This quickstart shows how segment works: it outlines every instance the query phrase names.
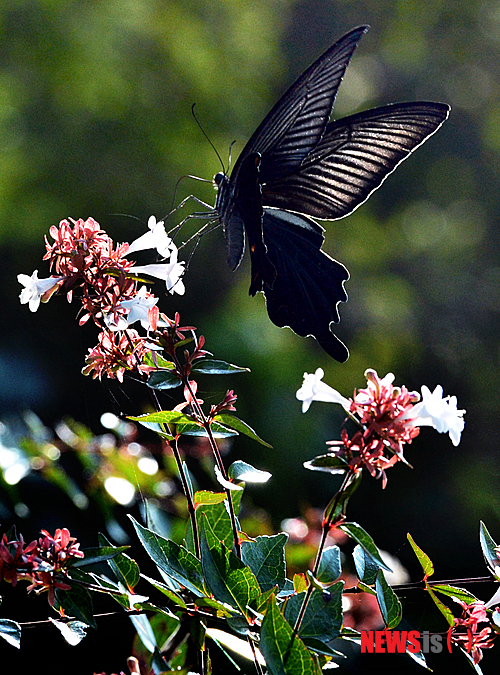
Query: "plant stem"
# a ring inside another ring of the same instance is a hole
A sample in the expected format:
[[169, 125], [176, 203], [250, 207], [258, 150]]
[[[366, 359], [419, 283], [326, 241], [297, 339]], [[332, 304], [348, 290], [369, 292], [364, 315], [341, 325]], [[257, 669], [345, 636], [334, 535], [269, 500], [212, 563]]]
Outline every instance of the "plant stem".
[[[198, 527], [196, 517], [196, 512], [187, 477], [185, 472], [183, 463], [178, 446], [177, 436], [172, 443], [168, 443], [169, 447], [172, 449], [186, 499], [193, 532], [193, 537], [196, 557], [201, 560], [201, 556]], [[161, 412], [161, 407], [157, 398], [156, 393], [152, 388], [151, 390], [156, 410]], [[162, 423], [162, 427], [166, 433], [167, 431]]]
[[[327, 538], [332, 526], [333, 520], [336, 515], [336, 507], [342, 494], [349, 485], [354, 472], [350, 470], [345, 476], [341, 486], [334, 498], [329, 509], [329, 517], [324, 520], [322, 535], [316, 556], [312, 572], [313, 577], [317, 576], [321, 559]], [[299, 629], [307, 608], [311, 596], [314, 588], [313, 584], [310, 582], [307, 589], [306, 594], [293, 629], [293, 639], [297, 634]]]
[[[216, 442], [212, 432], [210, 423], [203, 411], [192, 389], [188, 379], [184, 374], [182, 374], [183, 383], [189, 392], [192, 402], [193, 407], [203, 427], [206, 432], [216, 463], [224, 479], [228, 479], [226, 471]], [[239, 539], [238, 528], [232, 500], [232, 491], [228, 488], [224, 488], [228, 499], [229, 511], [232, 527], [235, 549], [237, 557], [241, 560], [241, 547]], [[179, 375], [183, 372], [176, 358], [176, 363]]]

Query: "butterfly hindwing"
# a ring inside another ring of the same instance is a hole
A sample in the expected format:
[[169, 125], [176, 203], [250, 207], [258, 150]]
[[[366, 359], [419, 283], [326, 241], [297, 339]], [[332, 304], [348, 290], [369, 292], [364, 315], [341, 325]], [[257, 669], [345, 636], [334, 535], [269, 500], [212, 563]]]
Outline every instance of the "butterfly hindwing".
[[314, 336], [326, 352], [338, 361], [343, 362], [348, 359], [348, 351], [344, 344], [330, 331], [331, 323], [339, 323], [338, 304], [347, 300], [344, 282], [350, 277], [347, 269], [340, 263], [331, 258], [320, 249], [324, 239], [322, 228], [311, 219], [275, 209], [265, 209], [263, 217], [263, 234], [269, 260], [277, 271], [271, 285], [264, 280], [256, 290], [262, 290], [266, 298], [267, 309], [270, 319], [279, 327], [288, 326], [301, 337]]
[[353, 115], [328, 124], [324, 136], [298, 169], [277, 181], [271, 182], [263, 186], [263, 205], [278, 207], [327, 220], [340, 218], [350, 213], [366, 200], [382, 183], [389, 174], [421, 144], [438, 129], [448, 116], [449, 108], [446, 104], [426, 102], [417, 102], [388, 105]]

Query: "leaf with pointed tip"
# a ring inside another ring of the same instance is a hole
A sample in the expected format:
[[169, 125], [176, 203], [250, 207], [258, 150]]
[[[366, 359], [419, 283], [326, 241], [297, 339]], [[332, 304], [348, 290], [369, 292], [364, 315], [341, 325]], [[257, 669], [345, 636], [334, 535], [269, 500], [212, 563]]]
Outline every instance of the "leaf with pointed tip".
[[386, 580], [382, 570], [379, 570], [376, 578], [375, 585], [378, 603], [387, 629], [393, 629], [400, 623], [402, 616], [402, 607], [400, 602], [396, 595]]
[[203, 374], [214, 374], [218, 375], [225, 374], [232, 374], [246, 372], [251, 372], [249, 368], [245, 368], [234, 365], [221, 360], [203, 358], [194, 362], [191, 371]]
[[[343, 616], [342, 611], [342, 598], [344, 582], [340, 581], [331, 586], [328, 590], [313, 589], [304, 615], [298, 630], [298, 635], [303, 639], [309, 638], [329, 642], [340, 634]], [[307, 592], [303, 591], [290, 597], [286, 605], [284, 615], [290, 625], [294, 626], [300, 612]]]
[[219, 414], [214, 417], [214, 420], [220, 422], [225, 426], [245, 435], [268, 448], [272, 448], [272, 446], [259, 437], [253, 429], [243, 421], [233, 415], [225, 414]]
[[478, 600], [473, 594], [464, 589], [456, 587], [446, 584], [428, 584], [434, 592], [438, 592], [446, 596], [455, 598], [469, 604]]
[[205, 515], [203, 515], [201, 521], [200, 539], [201, 549], [201, 562], [206, 584], [216, 599], [238, 609], [248, 620], [253, 620], [254, 616], [249, 609], [249, 605], [261, 594], [258, 582], [251, 570], [215, 536]]
[[273, 536], [259, 536], [255, 540], [241, 543], [241, 552], [243, 562], [248, 565], [257, 578], [262, 592], [266, 592], [277, 585], [279, 590], [284, 586], [286, 576], [285, 547], [289, 535], [285, 533], [281, 533]]
[[480, 542], [483, 555], [488, 568], [497, 579], [500, 578], [500, 557], [497, 551], [499, 550], [497, 545], [490, 535], [482, 520], [480, 523]]
[[426, 582], [426, 589], [430, 596], [441, 613], [445, 618], [447, 622], [450, 627], [454, 626], [455, 620], [454, 614], [451, 611], [446, 605], [439, 600], [433, 591], [431, 586]]
[[300, 637], [294, 636], [292, 627], [282, 615], [276, 603], [276, 599], [273, 595], [269, 601], [268, 607], [261, 627], [259, 648], [266, 661], [269, 675], [322, 675], [319, 666], [302, 641]]
[[372, 559], [376, 563], [382, 568], [390, 572], [392, 571], [382, 559], [378, 550], [372, 538], [361, 526], [354, 522], [344, 522], [338, 527], [356, 541]]
[[408, 540], [420, 563], [424, 572], [424, 578], [431, 577], [434, 573], [434, 569], [433, 564], [429, 557], [418, 547], [409, 533], [407, 535]]
[[151, 530], [142, 526], [129, 515], [140, 540], [147, 552], [158, 568], [197, 596], [205, 595], [203, 584], [203, 575], [200, 561], [188, 550], [170, 540], [165, 539]]
[[4, 639], [11, 645], [19, 649], [20, 648], [21, 630], [21, 626], [17, 622], [10, 619], [5, 619], [1, 618], [0, 621], [0, 636]]

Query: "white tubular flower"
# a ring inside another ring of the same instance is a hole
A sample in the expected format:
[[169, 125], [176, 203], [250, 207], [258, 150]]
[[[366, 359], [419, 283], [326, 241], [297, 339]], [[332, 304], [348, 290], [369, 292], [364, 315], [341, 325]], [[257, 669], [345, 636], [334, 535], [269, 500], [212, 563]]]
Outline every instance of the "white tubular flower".
[[131, 273], [138, 274], [143, 273], [165, 281], [167, 289], [171, 294], [176, 293], [182, 296], [185, 292], [185, 287], [181, 278], [184, 273], [184, 261], [177, 263], [177, 248], [174, 246], [171, 252], [169, 263], [160, 263], [134, 267], [129, 270]]
[[147, 329], [151, 327], [148, 318], [148, 311], [157, 304], [158, 298], [151, 295], [146, 298], [147, 286], [142, 286], [134, 298], [120, 302], [120, 305], [123, 309], [130, 310], [128, 315], [126, 318], [127, 325], [129, 326], [138, 321], [140, 321], [143, 328]]
[[448, 433], [454, 446], [458, 446], [465, 423], [463, 417], [466, 411], [457, 409], [457, 398], [454, 396], [448, 396], [443, 398], [443, 389], [441, 385], [437, 385], [432, 393], [427, 386], [423, 385], [421, 389], [422, 393], [422, 401], [414, 406], [411, 417], [415, 416], [414, 426], [431, 426], [440, 433]]
[[151, 216], [148, 221], [148, 225], [149, 231], [131, 243], [129, 247], [127, 255], [137, 251], [149, 249], [156, 249], [160, 256], [167, 257], [174, 246], [172, 240], [166, 233], [163, 221], [157, 222], [155, 217]]
[[297, 391], [296, 396], [298, 400], [302, 401], [302, 410], [305, 414], [313, 401], [319, 401], [337, 403], [341, 404], [347, 412], [350, 408], [350, 401], [344, 397], [337, 391], [325, 383], [321, 381], [324, 375], [324, 371], [319, 367], [314, 374], [304, 373], [304, 380], [301, 388]]
[[64, 277], [52, 277], [44, 279], [38, 279], [38, 270], [35, 270], [31, 276], [20, 274], [17, 277], [18, 281], [25, 287], [19, 295], [21, 304], [29, 304], [29, 308], [31, 312], [36, 312], [39, 306], [42, 297], [52, 289], [53, 290]]

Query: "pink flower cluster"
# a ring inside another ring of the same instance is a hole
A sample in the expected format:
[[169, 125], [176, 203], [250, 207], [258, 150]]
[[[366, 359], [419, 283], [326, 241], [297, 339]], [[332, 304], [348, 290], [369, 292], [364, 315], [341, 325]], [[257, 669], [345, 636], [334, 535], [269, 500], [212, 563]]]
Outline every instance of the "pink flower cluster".
[[82, 291], [80, 326], [92, 317], [98, 326], [102, 327], [103, 316], [115, 310], [122, 301], [132, 298], [136, 293], [137, 282], [127, 274], [134, 263], [125, 259], [129, 247], [127, 243], [114, 247], [113, 241], [93, 218], [85, 220], [62, 220], [58, 227], [52, 226], [49, 231], [54, 241], [53, 245], [45, 238], [47, 252], [43, 259], [49, 261], [51, 271], [64, 280], [60, 287], [67, 295], [68, 301], [72, 301], [74, 290], [78, 288]]
[[[485, 604], [480, 601], [473, 602], [469, 605], [463, 601], [458, 601], [463, 610], [462, 617], [454, 619], [454, 626], [451, 627], [448, 633], [448, 639], [470, 655], [475, 665], [483, 658], [482, 649], [491, 648], [496, 634], [492, 629]], [[485, 624], [489, 624], [480, 629], [479, 624]]]
[[22, 536], [17, 539], [9, 539], [5, 533], [0, 542], [0, 578], [15, 586], [19, 580], [26, 580], [32, 583], [27, 589], [37, 592], [48, 591], [49, 602], [52, 607], [55, 602], [55, 588], [68, 590], [71, 586], [62, 580], [66, 577], [64, 568], [75, 558], [84, 558], [84, 553], [79, 548], [79, 544], [66, 528], [56, 530], [53, 536], [45, 530], [41, 531], [42, 536], [26, 546]]

